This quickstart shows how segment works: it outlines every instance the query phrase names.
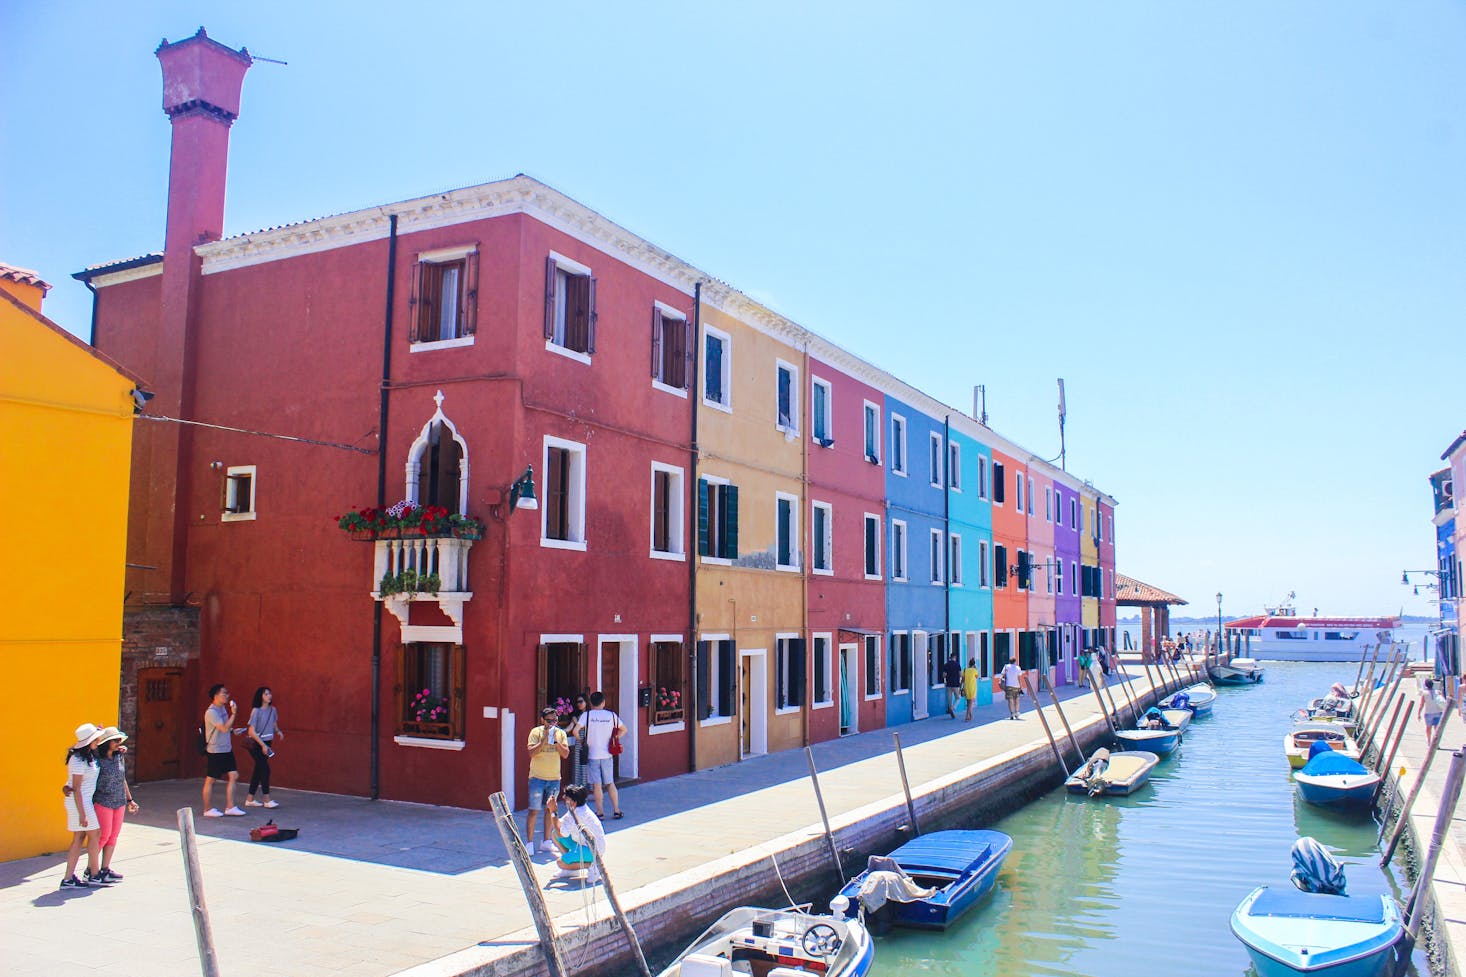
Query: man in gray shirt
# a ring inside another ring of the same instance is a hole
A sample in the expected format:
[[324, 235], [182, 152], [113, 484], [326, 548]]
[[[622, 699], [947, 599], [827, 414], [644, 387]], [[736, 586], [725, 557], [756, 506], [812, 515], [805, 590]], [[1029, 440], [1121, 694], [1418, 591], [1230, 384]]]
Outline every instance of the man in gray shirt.
[[[206, 744], [207, 771], [202, 790], [203, 817], [245, 816], [245, 812], [233, 804], [233, 793], [238, 776], [232, 744], [232, 727], [236, 717], [237, 708], [224, 684], [215, 684], [210, 690], [211, 704], [204, 714], [203, 728]], [[226, 779], [226, 808], [223, 812], [211, 806], [212, 791], [215, 779]]]

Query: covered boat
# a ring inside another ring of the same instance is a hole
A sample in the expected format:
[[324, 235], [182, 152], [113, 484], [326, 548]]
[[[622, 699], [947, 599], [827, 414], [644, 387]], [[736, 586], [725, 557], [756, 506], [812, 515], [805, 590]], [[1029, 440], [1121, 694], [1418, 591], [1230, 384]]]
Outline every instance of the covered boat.
[[1360, 760], [1360, 751], [1356, 742], [1341, 724], [1312, 722], [1297, 723], [1284, 737], [1283, 746], [1290, 765], [1295, 770], [1300, 769], [1307, 763], [1313, 743], [1324, 742], [1330, 748], [1355, 761]]
[[[1191, 713], [1184, 709], [1166, 711], [1152, 706], [1139, 719], [1135, 728], [1117, 730], [1116, 736], [1127, 750], [1148, 751], [1164, 757], [1174, 751], [1180, 743], [1185, 724], [1190, 721]], [[1185, 721], [1179, 721], [1182, 716]]]
[[1211, 713], [1217, 697], [1216, 691], [1209, 684], [1199, 683], [1188, 687], [1160, 701], [1162, 708], [1177, 709], [1188, 709], [1197, 718]]
[[752, 974], [767, 977], [863, 977], [870, 972], [874, 958], [874, 946], [862, 922], [835, 915], [812, 914], [797, 909], [777, 910], [742, 906], [725, 914], [662, 971], [658, 977], [732, 977]]
[[944, 929], [990, 892], [1012, 844], [1011, 836], [993, 830], [946, 830], [924, 835], [904, 844], [886, 856], [871, 856], [867, 869], [842, 887], [839, 898], [832, 903], [832, 910], [847, 917], [863, 912], [868, 927], [878, 933], [889, 925], [925, 929]]
[[1302, 974], [1336, 977], [1383, 977], [1396, 962], [1394, 949], [1405, 931], [1397, 905], [1387, 895], [1347, 896], [1342, 866], [1311, 838], [1304, 837], [1293, 845], [1293, 881], [1300, 891], [1259, 887], [1242, 900], [1231, 917], [1231, 930], [1248, 951], [1259, 977], [1291, 977]]
[[1218, 684], [1237, 685], [1254, 684], [1263, 681], [1264, 669], [1256, 659], [1248, 658], [1233, 658], [1228, 661], [1213, 663], [1207, 669], [1213, 681]]
[[1065, 787], [1070, 793], [1094, 795], [1128, 795], [1144, 785], [1159, 760], [1159, 756], [1149, 751], [1122, 751], [1112, 752], [1106, 749], [1099, 749], [1065, 781]]
[[1326, 742], [1316, 741], [1310, 748], [1310, 755], [1306, 764], [1293, 775], [1299, 795], [1308, 803], [1322, 806], [1343, 807], [1366, 807], [1371, 804], [1382, 778], [1343, 753], [1332, 749]]

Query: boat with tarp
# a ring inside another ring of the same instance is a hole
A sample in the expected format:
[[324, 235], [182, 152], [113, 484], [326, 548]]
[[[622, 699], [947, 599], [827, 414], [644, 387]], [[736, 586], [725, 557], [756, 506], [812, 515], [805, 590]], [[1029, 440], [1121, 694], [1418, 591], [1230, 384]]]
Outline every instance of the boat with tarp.
[[[920, 836], [884, 856], [870, 856], [867, 869], [848, 882], [838, 893], [845, 901], [841, 914], [847, 917], [860, 913], [871, 931], [881, 933], [891, 926], [924, 929], [944, 929], [973, 907], [992, 889], [1005, 859], [1012, 848], [1012, 837], [1001, 832], [989, 830], [943, 830]], [[837, 898], [831, 910], [840, 904]]]

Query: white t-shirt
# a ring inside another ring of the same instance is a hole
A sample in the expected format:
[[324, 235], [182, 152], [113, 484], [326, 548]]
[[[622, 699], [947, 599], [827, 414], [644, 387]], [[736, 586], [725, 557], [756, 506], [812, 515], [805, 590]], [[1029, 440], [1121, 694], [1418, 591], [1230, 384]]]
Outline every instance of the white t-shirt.
[[584, 716], [582, 722], [584, 728], [588, 760], [610, 759], [609, 744], [612, 735], [618, 727], [622, 725], [615, 713], [603, 708], [589, 710]]
[[1015, 662], [1011, 661], [1004, 666], [1002, 673], [1002, 681], [1004, 686], [1008, 688], [1019, 688], [1022, 672]]
[[[601, 821], [590, 807], [576, 808], [574, 815], [569, 811], [559, 816], [560, 837], [569, 838], [579, 844], [590, 844], [598, 854], [604, 855], [606, 848], [606, 838]], [[580, 825], [584, 826], [585, 832], [579, 830]], [[579, 816], [577, 823], [575, 815]]]

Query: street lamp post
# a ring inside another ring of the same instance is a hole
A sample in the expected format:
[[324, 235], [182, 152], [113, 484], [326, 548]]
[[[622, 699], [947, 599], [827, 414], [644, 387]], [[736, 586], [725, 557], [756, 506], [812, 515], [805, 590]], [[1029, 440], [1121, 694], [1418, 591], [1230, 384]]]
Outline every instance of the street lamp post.
[[1220, 657], [1222, 646], [1222, 608], [1223, 594], [1219, 591], [1216, 596], [1218, 611], [1217, 643], [1218, 655]]

